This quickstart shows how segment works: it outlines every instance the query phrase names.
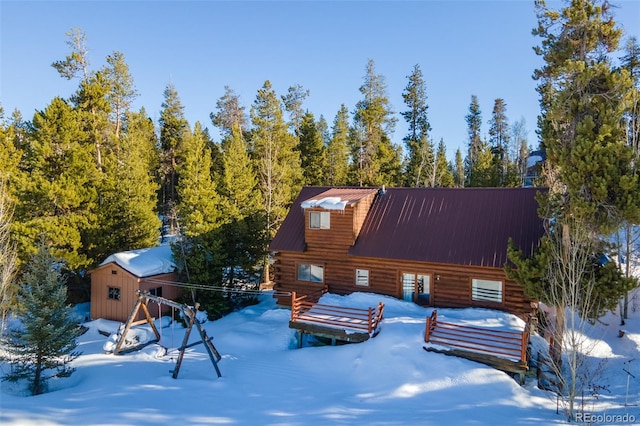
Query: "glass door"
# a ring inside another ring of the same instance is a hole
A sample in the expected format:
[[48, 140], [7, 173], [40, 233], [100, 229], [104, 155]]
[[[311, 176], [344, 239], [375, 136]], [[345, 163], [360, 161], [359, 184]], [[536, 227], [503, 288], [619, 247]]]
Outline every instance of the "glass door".
[[408, 301], [414, 301], [415, 283], [415, 274], [403, 273], [402, 278], [403, 300]]
[[402, 273], [402, 294], [403, 300], [416, 302], [421, 305], [428, 305], [430, 301], [430, 275], [426, 274], [408, 273]]
[[421, 305], [428, 305], [430, 301], [430, 275], [422, 274], [418, 274], [417, 277], [416, 302]]

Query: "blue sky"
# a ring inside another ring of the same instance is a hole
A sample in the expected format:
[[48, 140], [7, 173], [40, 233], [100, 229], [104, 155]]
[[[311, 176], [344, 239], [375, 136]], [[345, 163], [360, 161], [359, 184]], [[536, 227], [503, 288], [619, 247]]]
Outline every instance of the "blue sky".
[[[36, 110], [43, 110], [55, 96], [70, 97], [79, 82], [63, 80], [50, 65], [70, 53], [65, 33], [75, 26], [86, 33], [92, 70], [104, 66], [106, 56], [114, 51], [123, 52], [139, 94], [133, 108], [144, 107], [157, 124], [165, 87], [171, 82], [176, 87], [191, 127], [199, 120], [217, 141], [220, 136], [208, 117], [227, 84], [239, 94], [247, 112], [265, 81], [270, 80], [278, 95], [285, 94], [289, 86], [299, 84], [311, 92], [303, 107], [331, 123], [343, 102], [351, 112], [358, 101], [368, 59], [374, 59], [377, 72], [386, 78], [388, 95], [396, 114], [406, 109], [401, 96], [414, 65], [419, 63], [426, 83], [432, 139], [437, 143], [443, 137], [450, 159], [459, 147], [465, 153], [467, 136], [465, 119], [472, 93], [479, 97], [483, 120], [482, 134], [488, 134], [488, 123], [495, 98], [504, 98], [510, 123], [525, 118], [530, 145], [538, 146], [535, 134], [538, 98], [531, 75], [542, 63], [531, 48], [540, 41], [530, 34], [536, 23], [533, 0], [489, 1], [258, 1], [123, 1], [45, 2], [1, 0], [0, 7], [0, 102], [8, 116], [17, 107], [29, 121]], [[617, 0], [616, 19], [630, 35], [640, 33], [640, 0]], [[400, 114], [393, 140], [400, 145], [407, 128]]]

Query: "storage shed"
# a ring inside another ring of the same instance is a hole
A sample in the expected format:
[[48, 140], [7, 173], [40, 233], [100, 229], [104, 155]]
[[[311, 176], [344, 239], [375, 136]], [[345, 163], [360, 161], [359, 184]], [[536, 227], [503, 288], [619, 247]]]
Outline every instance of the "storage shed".
[[[90, 272], [91, 278], [91, 303], [90, 313], [92, 319], [100, 318], [117, 321], [126, 322], [137, 299], [136, 290], [149, 291], [151, 294], [174, 300], [178, 297], [180, 289], [176, 284], [177, 275], [170, 245], [162, 245], [155, 247], [123, 252], [110, 255], [96, 268]], [[154, 302], [149, 302], [148, 309], [153, 316], [159, 316], [159, 306]], [[170, 307], [163, 305], [164, 314], [170, 313]], [[142, 319], [142, 310], [136, 319]]]

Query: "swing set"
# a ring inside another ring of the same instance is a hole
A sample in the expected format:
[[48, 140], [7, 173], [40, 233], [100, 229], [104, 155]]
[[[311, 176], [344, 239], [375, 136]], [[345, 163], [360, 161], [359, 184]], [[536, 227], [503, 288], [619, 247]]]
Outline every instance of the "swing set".
[[[196, 316], [198, 305], [194, 307], [176, 302], [156, 295], [153, 295], [146, 291], [136, 290], [138, 298], [134, 306], [122, 331], [118, 333], [116, 344], [113, 354], [117, 355], [138, 350], [150, 344], [156, 343], [161, 340], [161, 335], [158, 331], [149, 312], [147, 305], [149, 301], [153, 301], [158, 304], [159, 312], [162, 304], [172, 307], [172, 320], [173, 318], [173, 310], [178, 309], [187, 322], [187, 328], [181, 345], [178, 349], [179, 353], [175, 367], [172, 371], [172, 378], [177, 379], [178, 375], [184, 355], [186, 349], [190, 348], [199, 344], [203, 344], [216, 371], [218, 377], [221, 377], [221, 373], [217, 364], [221, 357], [217, 350]], [[124, 348], [125, 338], [132, 326], [143, 324], [147, 322], [155, 335], [156, 339], [134, 347]], [[200, 334], [201, 340], [193, 343], [188, 343], [189, 338], [194, 325]], [[139, 321], [134, 321], [141, 307], [146, 318]]]

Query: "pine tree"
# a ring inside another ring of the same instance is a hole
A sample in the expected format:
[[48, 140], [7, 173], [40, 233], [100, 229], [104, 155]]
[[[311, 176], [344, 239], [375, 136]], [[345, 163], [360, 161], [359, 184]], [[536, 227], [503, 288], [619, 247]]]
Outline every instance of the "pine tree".
[[93, 259], [103, 259], [111, 253], [156, 246], [161, 225], [157, 212], [157, 194], [158, 186], [152, 168], [157, 162], [154, 150], [155, 135], [153, 124], [142, 110], [140, 113], [127, 113], [124, 120], [125, 124], [115, 153], [106, 158], [104, 174], [101, 187], [101, 207], [99, 211], [99, 227], [92, 240], [96, 243]]
[[403, 138], [408, 151], [408, 158], [405, 170], [405, 185], [414, 187], [427, 186], [434, 186], [436, 173], [434, 168], [435, 162], [433, 145], [429, 139], [428, 134], [431, 129], [427, 115], [428, 108], [425, 82], [419, 65], [415, 65], [411, 74], [407, 77], [409, 81], [402, 95], [408, 110], [400, 113], [408, 124], [408, 134]]
[[[630, 106], [625, 115], [627, 123], [627, 142], [633, 153], [632, 168], [635, 176], [640, 175], [640, 47], [635, 37], [630, 37], [625, 44], [624, 54], [621, 59], [622, 67], [628, 71], [633, 81], [633, 87], [630, 93]], [[635, 211], [630, 204], [626, 209], [621, 228], [618, 233], [623, 235], [619, 238], [619, 258], [630, 259], [634, 243], [640, 237], [634, 236], [633, 225], [640, 223], [640, 205], [636, 205]], [[629, 295], [631, 291], [627, 291], [621, 304], [621, 324], [623, 325], [628, 317]], [[623, 273], [626, 278], [632, 277], [631, 262], [625, 261]]]
[[33, 395], [38, 395], [46, 392], [49, 379], [68, 377], [76, 370], [69, 364], [78, 356], [76, 339], [80, 331], [70, 305], [66, 305], [67, 293], [64, 279], [59, 270], [59, 265], [42, 241], [37, 252], [28, 265], [26, 273], [20, 283], [17, 307], [14, 312], [21, 321], [21, 326], [8, 330], [3, 339], [3, 347], [8, 353], [7, 360], [12, 366], [11, 371], [2, 377], [4, 381], [16, 382], [26, 380], [28, 390]]
[[44, 233], [51, 242], [54, 255], [62, 259], [70, 270], [89, 266], [94, 261], [87, 256], [87, 247], [91, 244], [86, 239], [96, 226], [97, 192], [98, 175], [91, 145], [83, 142], [88, 138], [82, 128], [78, 113], [60, 98], [54, 98], [50, 105], [35, 114], [30, 129], [19, 176], [15, 183], [17, 199], [14, 220], [14, 233], [20, 257], [24, 262], [31, 255], [40, 235]]
[[441, 139], [438, 146], [435, 163], [435, 177], [433, 186], [440, 187], [455, 187], [454, 177], [449, 167], [446, 155], [446, 147], [443, 139]]
[[233, 129], [234, 125], [238, 125], [241, 130], [242, 131], [246, 130], [247, 122], [247, 118], [244, 110], [245, 108], [241, 105], [239, 97], [229, 86], [224, 86], [225, 93], [216, 103], [216, 113], [211, 113], [210, 117], [214, 126], [219, 128], [223, 137], [230, 135]]
[[113, 150], [114, 141], [113, 134], [110, 126], [109, 117], [111, 110], [107, 97], [110, 88], [110, 84], [107, 80], [103, 72], [97, 72], [91, 74], [88, 78], [82, 81], [78, 90], [71, 98], [81, 124], [81, 128], [84, 132], [86, 136], [86, 143], [92, 145], [94, 150], [95, 162], [98, 171], [102, 171], [104, 151], [106, 146], [107, 151]]
[[489, 142], [493, 155], [497, 178], [497, 186], [507, 186], [507, 175], [511, 159], [509, 153], [509, 146], [510, 134], [508, 121], [506, 115], [506, 104], [502, 98], [499, 98], [494, 101], [494, 106], [489, 124]]
[[354, 130], [351, 139], [352, 172], [353, 180], [360, 186], [385, 184], [389, 185], [400, 184], [401, 167], [399, 150], [391, 142], [389, 135], [393, 130], [397, 120], [394, 116], [386, 91], [386, 84], [384, 76], [376, 73], [374, 61], [370, 59], [367, 64], [364, 82], [359, 89], [364, 98], [357, 103], [354, 115]]
[[457, 148], [455, 156], [454, 175], [454, 182], [456, 187], [460, 188], [465, 186], [465, 168], [461, 150]]
[[515, 166], [517, 170], [518, 180], [518, 185], [523, 185], [527, 171], [527, 161], [529, 154], [529, 148], [526, 136], [526, 122], [524, 118], [519, 119], [511, 126], [512, 135], [510, 139], [512, 142], [512, 148], [511, 152], [512, 158], [515, 158]]
[[327, 169], [327, 165], [325, 147], [322, 134], [318, 127], [318, 123], [316, 123], [313, 113], [308, 112], [303, 115], [299, 130], [299, 142], [298, 149], [300, 153], [301, 164], [303, 173], [303, 181], [305, 185], [317, 186], [322, 185], [325, 181], [325, 174]]
[[[638, 205], [638, 177], [632, 174], [632, 151], [627, 142], [623, 116], [628, 107], [632, 83], [628, 71], [613, 68], [608, 53], [616, 50], [622, 31], [616, 27], [608, 3], [589, 0], [575, 0], [560, 11], [550, 10], [543, 1], [536, 3], [538, 25], [533, 34], [542, 39], [535, 52], [543, 58], [544, 65], [535, 71], [542, 113], [539, 122], [539, 133], [548, 158], [547, 173], [548, 194], [540, 198], [542, 215], [552, 223], [546, 237], [550, 243], [540, 249], [546, 260], [539, 285], [548, 284], [548, 291], [538, 291], [541, 301], [556, 307], [557, 313], [551, 356], [555, 366], [562, 363], [562, 350], [566, 351], [570, 375], [566, 381], [565, 391], [568, 395], [568, 417], [573, 420], [577, 383], [577, 353], [582, 352], [574, 320], [578, 315], [595, 320], [606, 309], [616, 305], [629, 286], [612, 262], [599, 262], [606, 250], [601, 236], [609, 234], [619, 226], [621, 218]], [[513, 260], [519, 271], [523, 262], [517, 256]], [[593, 268], [606, 275], [606, 279], [599, 279]]]
[[246, 283], [256, 281], [256, 271], [265, 255], [268, 242], [265, 237], [265, 229], [262, 194], [259, 189], [258, 182], [248, 151], [248, 145], [244, 139], [239, 124], [235, 124], [223, 154], [223, 173], [220, 193], [222, 200], [222, 210], [225, 221], [220, 230], [222, 245], [221, 249], [225, 254], [223, 274], [223, 282], [227, 285], [232, 286], [239, 282]]
[[349, 149], [348, 144], [349, 134], [348, 111], [343, 103], [335, 118], [334, 118], [330, 140], [327, 146], [327, 183], [332, 186], [347, 185], [349, 162]]
[[[22, 154], [22, 150], [18, 147], [16, 143], [21, 136], [20, 124], [12, 123], [6, 123], [4, 117], [4, 112], [0, 104], [0, 182], [7, 186], [15, 179], [18, 172], [18, 168]], [[8, 196], [10, 188], [5, 188]]]
[[160, 148], [161, 155], [160, 172], [161, 180], [160, 203], [164, 226], [168, 226], [171, 235], [176, 231], [176, 208], [178, 201], [177, 187], [179, 177], [177, 170], [180, 166], [180, 158], [183, 140], [190, 132], [188, 123], [184, 116], [184, 107], [181, 102], [177, 91], [173, 84], [168, 84], [164, 92], [164, 99], [159, 121], [160, 127]]
[[[251, 141], [252, 155], [257, 164], [259, 186], [263, 197], [263, 210], [266, 223], [266, 234], [268, 241], [272, 239], [286, 215], [290, 206], [300, 189], [302, 178], [299, 153], [295, 148], [296, 140], [287, 130], [287, 126], [283, 119], [282, 107], [268, 79], [259, 91], [251, 109], [251, 118], [253, 126]], [[268, 264], [268, 259], [265, 259], [264, 268], [266, 282], [270, 280]]]
[[477, 161], [482, 152], [485, 148], [484, 143], [480, 135], [482, 120], [478, 99], [476, 95], [472, 95], [468, 113], [465, 118], [468, 128], [468, 152], [465, 161], [465, 166], [466, 182], [467, 186], [478, 186], [476, 185], [471, 185], [471, 183], [480, 180], [473, 176]]
[[281, 96], [285, 110], [289, 113], [290, 119], [289, 125], [295, 136], [299, 137], [300, 135], [303, 118], [305, 114], [302, 107], [303, 102], [309, 95], [309, 90], [305, 90], [302, 85], [297, 84], [294, 86], [290, 86], [286, 95]]
[[5, 328], [7, 315], [15, 301], [16, 288], [15, 277], [17, 270], [17, 254], [11, 238], [11, 228], [13, 208], [5, 181], [0, 177], [0, 339], [2, 338]]
[[76, 28], [71, 28], [69, 32], [66, 33], [67, 37], [69, 38], [66, 43], [72, 50], [70, 54], [64, 60], [54, 62], [52, 65], [59, 73], [63, 77], [69, 80], [77, 77], [81, 73], [82, 80], [87, 80], [89, 76], [89, 70], [88, 49], [86, 45], [86, 35], [82, 29]]
[[108, 66], [104, 68], [103, 72], [108, 83], [109, 90], [107, 94], [107, 99], [109, 103], [111, 112], [111, 121], [114, 126], [113, 132], [115, 138], [119, 138], [125, 116], [129, 111], [132, 103], [138, 95], [134, 85], [133, 77], [130, 75], [129, 68], [125, 61], [123, 53], [115, 51], [106, 58]]
[[179, 202], [177, 208], [182, 233], [188, 237], [195, 237], [210, 233], [220, 225], [220, 212], [218, 208], [219, 202], [215, 179], [212, 172], [211, 141], [199, 122], [196, 122], [193, 132], [182, 139], [182, 159], [176, 172], [182, 177], [178, 184], [177, 190]]
[[[176, 189], [179, 202], [177, 206], [180, 228], [181, 238], [173, 247], [173, 253], [178, 265], [178, 269], [184, 279], [190, 283], [208, 286], [219, 286], [222, 281], [222, 267], [226, 254], [221, 250], [222, 242], [218, 231], [223, 222], [221, 201], [216, 183], [217, 179], [212, 169], [211, 141], [199, 122], [197, 122], [192, 132], [182, 138], [182, 157], [176, 172], [181, 176]], [[219, 318], [230, 311], [229, 305], [219, 293], [208, 290], [196, 292], [194, 297], [208, 313], [211, 319]]]

